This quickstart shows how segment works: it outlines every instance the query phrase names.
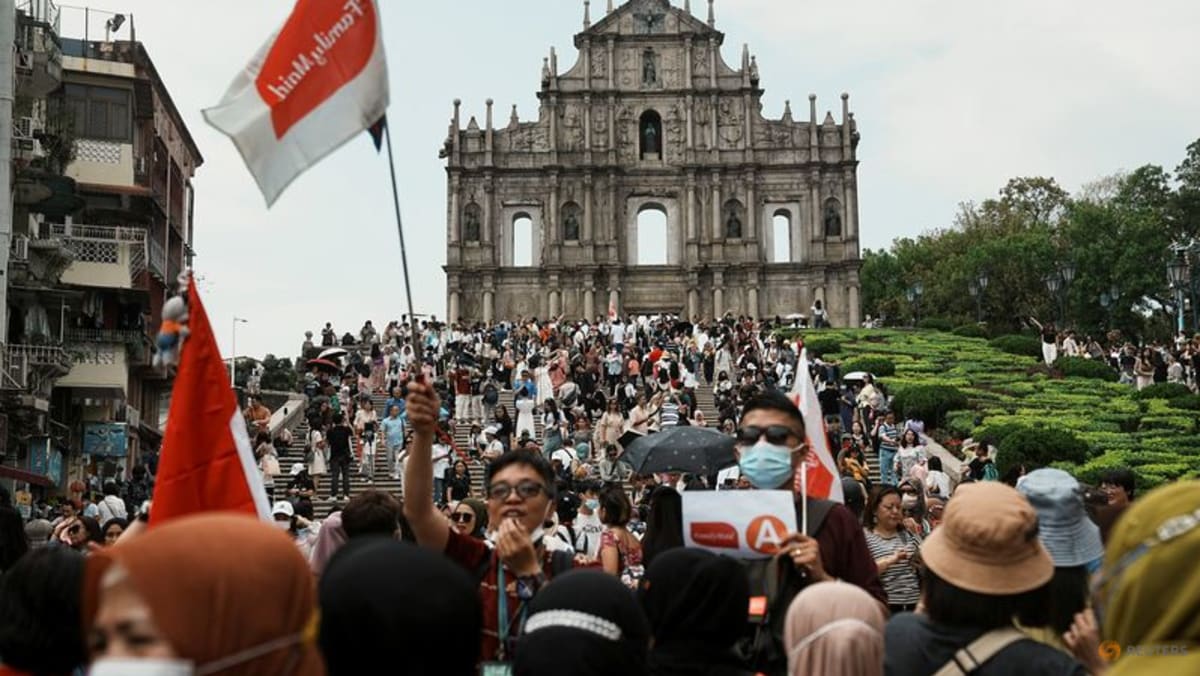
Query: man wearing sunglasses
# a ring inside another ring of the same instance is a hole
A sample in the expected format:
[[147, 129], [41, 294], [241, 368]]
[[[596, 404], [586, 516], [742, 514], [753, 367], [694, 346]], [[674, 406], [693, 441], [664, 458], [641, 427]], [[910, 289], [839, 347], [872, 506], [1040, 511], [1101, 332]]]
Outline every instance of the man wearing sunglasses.
[[799, 410], [786, 396], [777, 391], [768, 391], [750, 398], [744, 406], [737, 438], [740, 474], [756, 489], [796, 491], [797, 522], [801, 521], [801, 500], [808, 500], [808, 534], [794, 533], [785, 540], [785, 552], [805, 581], [795, 592], [808, 583], [836, 579], [858, 585], [882, 602], [886, 599], [875, 563], [869, 552], [861, 526], [851, 512], [840, 503], [811, 499], [799, 493], [794, 478], [808, 453], [804, 422]]
[[419, 545], [444, 553], [478, 579], [483, 612], [480, 659], [485, 662], [512, 660], [512, 641], [520, 629], [528, 603], [550, 578], [573, 567], [573, 552], [549, 552], [542, 542], [542, 526], [556, 510], [553, 469], [540, 454], [521, 451], [507, 452], [488, 467], [485, 490], [490, 531], [485, 542], [457, 532], [447, 518], [433, 507], [432, 454], [440, 404], [435, 390], [423, 380], [409, 384], [407, 412], [414, 435], [405, 469], [405, 515]]

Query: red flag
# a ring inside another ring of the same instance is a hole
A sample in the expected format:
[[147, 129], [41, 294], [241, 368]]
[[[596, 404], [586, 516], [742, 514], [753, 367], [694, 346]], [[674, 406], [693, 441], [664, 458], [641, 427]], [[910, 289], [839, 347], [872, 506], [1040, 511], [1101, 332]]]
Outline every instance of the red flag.
[[[805, 422], [809, 452], [806, 460], [807, 470], [807, 495], [814, 498], [845, 502], [839, 473], [832, 453], [828, 443], [828, 436], [813, 383], [809, 375], [810, 367], [806, 350], [802, 349], [800, 358], [794, 376], [794, 381], [790, 396], [793, 402], [800, 410]], [[798, 475], [795, 482], [798, 490], [801, 486], [802, 478]]]
[[376, 0], [299, 0], [281, 30], [270, 38], [235, 79], [219, 104], [202, 112], [207, 122], [232, 138], [269, 204], [273, 203], [298, 175], [358, 134], [378, 123], [385, 113], [389, 98], [387, 71], [381, 29], [382, 23]]
[[271, 519], [267, 496], [258, 471], [246, 429], [210, 324], [193, 281], [188, 282], [189, 334], [182, 347], [153, 495], [152, 524], [157, 525], [173, 518], [200, 512], [236, 511]]

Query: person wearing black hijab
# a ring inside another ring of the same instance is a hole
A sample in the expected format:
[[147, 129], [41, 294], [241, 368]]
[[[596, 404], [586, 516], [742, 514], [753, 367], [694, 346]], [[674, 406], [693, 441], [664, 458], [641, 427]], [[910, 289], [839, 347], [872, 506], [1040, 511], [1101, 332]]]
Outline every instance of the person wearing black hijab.
[[748, 676], [752, 673], [743, 669], [733, 651], [734, 644], [745, 630], [749, 600], [748, 582], [741, 565], [734, 560], [698, 549], [677, 548], [660, 553], [647, 570], [639, 590], [640, 602], [650, 622], [654, 639], [650, 660], [650, 673], [654, 676]]
[[599, 571], [580, 569], [557, 577], [536, 595], [530, 603], [524, 629], [516, 647], [514, 676], [615, 676], [648, 676], [647, 661], [650, 633], [646, 620], [634, 597], [618, 578]]
[[476, 584], [467, 573], [439, 553], [381, 536], [351, 540], [334, 555], [319, 583], [320, 620], [320, 644], [330, 676], [382, 673], [389, 664], [401, 664], [407, 676], [475, 676], [482, 613]]

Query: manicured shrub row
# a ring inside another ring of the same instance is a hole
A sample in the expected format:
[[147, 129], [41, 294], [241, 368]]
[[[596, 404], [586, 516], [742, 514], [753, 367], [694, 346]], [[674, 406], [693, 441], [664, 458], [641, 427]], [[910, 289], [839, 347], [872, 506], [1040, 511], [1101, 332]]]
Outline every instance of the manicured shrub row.
[[968, 404], [967, 396], [957, 388], [949, 385], [915, 385], [898, 390], [893, 401], [893, 407], [898, 415], [906, 419], [913, 418], [925, 421], [927, 425], [938, 427], [942, 425], [948, 411], [966, 408]]
[[1106, 362], [1076, 357], [1061, 357], [1054, 362], [1054, 368], [1065, 376], [1070, 377], [1079, 377], [1114, 382], [1118, 381], [1118, 374]]
[[893, 376], [896, 371], [895, 363], [891, 360], [884, 357], [872, 356], [863, 356], [842, 362], [841, 370], [843, 375], [859, 371], [870, 373], [877, 377], [884, 377]]
[[1003, 352], [1014, 355], [1040, 358], [1042, 354], [1040, 339], [1021, 335], [1005, 335], [989, 340], [989, 345]]

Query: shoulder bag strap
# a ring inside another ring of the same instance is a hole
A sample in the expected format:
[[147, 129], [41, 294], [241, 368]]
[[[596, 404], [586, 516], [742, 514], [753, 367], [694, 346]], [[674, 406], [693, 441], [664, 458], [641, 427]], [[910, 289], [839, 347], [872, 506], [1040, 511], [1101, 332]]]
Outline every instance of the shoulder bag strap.
[[963, 676], [974, 672], [1003, 649], [1017, 641], [1024, 639], [1025, 635], [1014, 628], [1008, 627], [992, 630], [982, 635], [973, 641], [967, 646], [957, 651], [951, 660], [935, 673], [934, 676]]

